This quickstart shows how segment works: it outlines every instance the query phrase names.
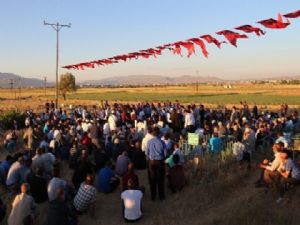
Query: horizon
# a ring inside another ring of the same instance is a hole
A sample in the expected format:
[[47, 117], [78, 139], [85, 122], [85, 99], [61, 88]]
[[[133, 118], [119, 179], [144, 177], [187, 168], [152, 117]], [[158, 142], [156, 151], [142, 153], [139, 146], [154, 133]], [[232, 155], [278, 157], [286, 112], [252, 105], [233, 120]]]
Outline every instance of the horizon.
[[[300, 75], [298, 72], [298, 75], [286, 75], [269, 77], [251, 78], [246, 78], [226, 79], [214, 76], [194, 75], [185, 74], [172, 76], [153, 74], [152, 75], [142, 74], [139, 75], [137, 74], [121, 76], [109, 76], [91, 80], [88, 79], [79, 81], [76, 80], [76, 83], [83, 84], [83, 83], [95, 81], [95, 82], [118, 78], [126, 78], [142, 76], [147, 76], [145, 77], [151, 76], [165, 78], [178, 78], [187, 77], [198, 78], [196, 77], [203, 78], [211, 78], [218, 79], [222, 82], [245, 82], [257, 80], [260, 81], [265, 81], [272, 80], [276, 79], [281, 80], [287, 79], [286, 80], [292, 79], [290, 80], [296, 79], [296, 80], [300, 79]], [[41, 81], [45, 81], [42, 79], [31, 77], [25, 77], [21, 76], [23, 75], [6, 72], [0, 72], [0, 79], [2, 74], [10, 74], [14, 76], [18, 76], [22, 78], [23, 79], [36, 79]], [[55, 80], [47, 80], [48, 84], [51, 83], [55, 83]], [[219, 82], [219, 81], [211, 81], [207, 83], [212, 83]], [[194, 83], [192, 82], [187, 82], [190, 83]]]
[[[32, 0], [26, 2], [14, 1], [2, 3], [0, 11], [0, 23], [4, 32], [0, 39], [0, 67], [2, 71], [7, 71], [24, 77], [42, 79], [45, 75], [49, 81], [54, 81], [55, 75], [55, 33], [52, 28], [43, 25], [43, 20], [50, 22], [72, 23], [71, 29], [63, 29], [60, 34], [60, 66], [88, 61], [130, 52], [201, 35], [206, 33], [210, 34], [223, 29], [230, 29], [238, 25], [249, 24], [261, 27], [254, 22], [272, 17], [276, 19], [277, 13], [287, 13], [300, 9], [300, 3], [289, 1], [275, 3], [271, 0], [264, 1], [238, 2], [232, 0], [218, 3], [218, 8], [211, 2], [190, 0], [183, 3], [169, 0], [162, 2], [158, 1], [142, 2], [136, 0], [125, 2], [119, 0], [117, 4], [110, 2], [90, 0], [81, 3], [68, 0], [63, 2], [56, 0], [49, 2], [36, 2]], [[258, 37], [248, 33], [249, 39], [239, 41], [237, 49], [229, 45], [225, 45], [219, 50], [214, 46], [206, 44], [210, 54], [208, 59], [203, 58], [197, 48], [197, 55], [188, 59], [184, 50], [184, 57], [174, 56], [168, 52], [164, 53], [157, 59], [138, 60], [84, 71], [78, 71], [59, 69], [59, 74], [70, 72], [74, 74], [78, 82], [89, 80], [99, 80], [111, 77], [135, 75], [143, 74], [176, 77], [186, 74], [193, 76], [209, 76], [227, 80], [256, 79], [261, 77], [272, 78], [286, 76], [298, 76], [300, 69], [297, 55], [300, 49], [298, 42], [300, 35], [300, 19], [293, 19], [291, 24], [287, 29], [279, 30], [263, 29], [267, 31], [266, 36]], [[220, 40], [224, 39], [217, 35], [213, 35]]]

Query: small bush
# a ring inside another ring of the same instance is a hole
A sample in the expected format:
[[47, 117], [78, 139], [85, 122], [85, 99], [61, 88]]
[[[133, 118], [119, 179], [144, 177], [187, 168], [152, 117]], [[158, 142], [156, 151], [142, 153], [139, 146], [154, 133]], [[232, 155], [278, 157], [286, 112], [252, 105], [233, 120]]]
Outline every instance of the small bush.
[[17, 111], [7, 111], [0, 115], [0, 128], [4, 130], [7, 130], [12, 129], [13, 125], [13, 121], [16, 120], [17, 122], [18, 127], [21, 128], [23, 126], [25, 118], [24, 119], [24, 115]]

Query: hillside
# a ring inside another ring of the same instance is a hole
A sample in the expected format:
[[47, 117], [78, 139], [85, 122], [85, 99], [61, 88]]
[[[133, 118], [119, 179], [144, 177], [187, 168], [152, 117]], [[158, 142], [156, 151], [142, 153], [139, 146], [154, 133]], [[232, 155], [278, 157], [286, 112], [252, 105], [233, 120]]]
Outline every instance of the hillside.
[[[39, 79], [33, 78], [27, 78], [11, 73], [1, 73], [0, 71], [0, 88], [10, 88], [10, 80], [12, 79], [14, 83], [14, 87], [20, 87], [18, 86], [25, 87], [40, 87], [44, 86], [44, 81]], [[47, 82], [47, 86], [50, 86], [54, 84], [52, 83]]]
[[191, 76], [187, 75], [176, 77], [172, 77], [156, 75], [133, 75], [129, 76], [125, 76], [106, 78], [99, 80], [91, 80], [85, 81], [80, 84], [87, 85], [142, 85], [163, 84], [161, 85], [167, 84], [171, 84], [173, 85], [178, 84], [189, 83], [193, 83], [200, 82], [198, 83], [216, 82], [222, 82], [223, 80], [216, 77], [212, 77], [206, 76], [207, 77], [195, 76]]

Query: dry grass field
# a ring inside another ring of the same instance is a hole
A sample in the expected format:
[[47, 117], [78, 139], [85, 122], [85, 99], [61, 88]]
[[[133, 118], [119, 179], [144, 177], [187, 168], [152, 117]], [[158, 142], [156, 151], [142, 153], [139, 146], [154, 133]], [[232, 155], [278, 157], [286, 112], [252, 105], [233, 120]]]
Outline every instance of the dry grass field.
[[[69, 104], [76, 105], [80, 104], [85, 105], [98, 105], [101, 100], [107, 100], [111, 102], [128, 102], [130, 103], [142, 101], [152, 101], [157, 102], [178, 100], [183, 103], [194, 103], [198, 104], [202, 103], [212, 107], [239, 104], [240, 101], [246, 101], [251, 105], [255, 103], [263, 108], [278, 109], [278, 105], [285, 102], [292, 108], [299, 108], [300, 104], [300, 85], [291, 85], [253, 84], [235, 85], [230, 89], [226, 89], [222, 86], [202, 85], [200, 84], [197, 89], [196, 85], [184, 86], [151, 87], [131, 88], [79, 88], [76, 93], [71, 93], [67, 95], [67, 99], [65, 102], [60, 96], [60, 104], [69, 105]], [[45, 96], [45, 90], [41, 88], [39, 89], [24, 89], [20, 90], [16, 89], [12, 91], [9, 89], [0, 89], [0, 110], [17, 109], [24, 109], [28, 107], [36, 109], [44, 105], [45, 100], [54, 99], [56, 91], [52, 88], [48, 88]]]

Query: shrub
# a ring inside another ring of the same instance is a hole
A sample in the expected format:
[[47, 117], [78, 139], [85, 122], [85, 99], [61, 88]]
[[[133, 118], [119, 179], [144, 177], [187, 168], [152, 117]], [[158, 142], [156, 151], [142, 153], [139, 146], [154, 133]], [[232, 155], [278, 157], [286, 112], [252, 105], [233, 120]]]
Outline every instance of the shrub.
[[17, 111], [7, 111], [0, 115], [0, 128], [4, 130], [7, 130], [12, 129], [13, 125], [13, 121], [16, 120], [19, 128], [23, 127], [25, 118], [24, 119], [24, 115]]

